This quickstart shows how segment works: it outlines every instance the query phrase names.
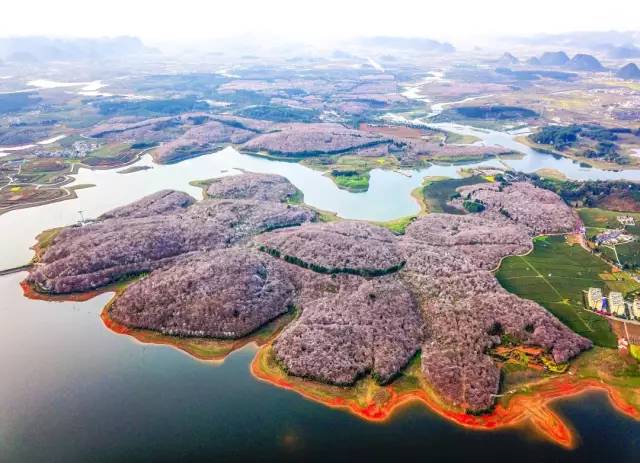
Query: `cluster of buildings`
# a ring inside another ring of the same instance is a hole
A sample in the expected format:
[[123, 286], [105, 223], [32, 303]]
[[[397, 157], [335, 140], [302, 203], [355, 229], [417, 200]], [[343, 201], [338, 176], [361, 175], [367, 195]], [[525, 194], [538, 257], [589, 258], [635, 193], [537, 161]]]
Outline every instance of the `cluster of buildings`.
[[616, 217], [622, 228], [617, 229], [605, 230], [594, 237], [593, 240], [597, 245], [608, 245], [613, 246], [629, 242], [634, 240], [634, 236], [624, 230], [628, 226], [635, 226], [635, 221], [634, 217], [626, 215], [620, 215]]
[[615, 229], [613, 230], [608, 230], [601, 233], [596, 236], [593, 241], [599, 245], [616, 245], [628, 242], [633, 240], [634, 238], [631, 234], [626, 233], [624, 229]]
[[598, 313], [605, 315], [611, 315], [619, 318], [634, 319], [640, 321], [640, 297], [635, 297], [632, 302], [626, 301], [620, 292], [610, 291], [607, 297], [603, 296], [601, 288], [588, 288], [586, 295], [586, 300], [588, 308]]
[[96, 150], [102, 146], [98, 143], [93, 142], [86, 140], [88, 141], [77, 141], [73, 143], [72, 147], [52, 151], [46, 150], [38, 150], [34, 152], [35, 156], [42, 158], [50, 157], [63, 158], [84, 158], [91, 152]]
[[617, 216], [617, 220], [621, 225], [626, 226], [635, 226], [635, 221], [633, 217], [632, 216], [620, 215], [621, 216]]

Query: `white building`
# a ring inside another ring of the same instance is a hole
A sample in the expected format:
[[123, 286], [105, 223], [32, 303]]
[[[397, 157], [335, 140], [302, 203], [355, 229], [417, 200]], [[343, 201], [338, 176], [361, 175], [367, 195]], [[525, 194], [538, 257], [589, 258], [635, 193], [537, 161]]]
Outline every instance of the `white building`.
[[618, 222], [625, 226], [633, 226], [635, 225], [635, 221], [633, 217], [629, 216], [621, 215], [622, 216], [617, 216], [617, 218]]
[[603, 307], [602, 302], [603, 298], [602, 291], [598, 288], [589, 288], [587, 294], [587, 303], [589, 308], [593, 310], [602, 310]]
[[613, 315], [621, 317], [625, 315], [625, 302], [621, 292], [610, 292], [608, 299], [609, 310]]
[[632, 306], [632, 314], [631, 314], [636, 320], [640, 321], [640, 297], [635, 297]]

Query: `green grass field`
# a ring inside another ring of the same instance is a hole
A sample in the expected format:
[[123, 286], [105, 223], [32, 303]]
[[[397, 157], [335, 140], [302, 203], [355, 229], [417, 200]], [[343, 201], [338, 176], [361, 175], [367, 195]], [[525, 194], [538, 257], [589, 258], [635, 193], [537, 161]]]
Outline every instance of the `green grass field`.
[[626, 268], [636, 268], [640, 267], [640, 241], [633, 241], [625, 244], [616, 245], [616, 252], [619, 260], [622, 265]]
[[[640, 213], [632, 213], [611, 211], [597, 208], [583, 208], [578, 209], [578, 213], [586, 228], [611, 229], [615, 229], [623, 227], [616, 218], [621, 215], [630, 216], [634, 217], [637, 224], [640, 223]], [[627, 230], [632, 233], [640, 232], [640, 227], [637, 226], [633, 227], [627, 227]]]
[[623, 228], [616, 218], [620, 215], [626, 215], [634, 217], [637, 225], [624, 227], [627, 232], [638, 237], [638, 241], [617, 245], [614, 252], [613, 247], [605, 246], [600, 246], [599, 251], [612, 262], [616, 263], [619, 262], [624, 268], [640, 268], [640, 213], [624, 213], [595, 208], [581, 208], [578, 212], [586, 228], [586, 234], [588, 239], [592, 239], [601, 232], [607, 229], [614, 229]]
[[400, 235], [404, 234], [407, 226], [413, 222], [416, 218], [416, 216], [406, 216], [400, 218], [389, 221], [383, 222], [372, 222], [373, 224], [387, 228], [395, 234]]
[[399, 168], [399, 163], [397, 159], [392, 156], [380, 157], [370, 157], [345, 154], [347, 155], [340, 155], [305, 158], [301, 163], [313, 169], [325, 172], [328, 177], [332, 179], [339, 188], [353, 192], [365, 192], [369, 189], [370, 171], [377, 168], [386, 169], [394, 169]]
[[369, 172], [361, 173], [355, 173], [351, 175], [331, 175], [332, 180], [336, 183], [337, 186], [343, 189], [353, 192], [364, 192], [368, 190], [369, 186]]
[[472, 135], [464, 135], [451, 132], [445, 132], [446, 140], [446, 144], [471, 144], [476, 142], [481, 139], [477, 137]]
[[476, 176], [457, 179], [439, 179], [431, 181], [427, 181], [422, 190], [424, 198], [430, 212], [443, 212], [455, 214], [462, 214], [463, 212], [456, 208], [452, 207], [447, 204], [455, 193], [457, 188], [463, 186], [488, 182], [484, 178]]
[[600, 251], [603, 257], [610, 261], [616, 264], [618, 260], [616, 251], [614, 247], [608, 246], [599, 246], [598, 250]]
[[128, 143], [119, 143], [117, 144], [105, 145], [93, 151], [89, 155], [90, 157], [99, 158], [112, 158], [120, 156], [126, 150], [130, 149], [131, 145]]
[[606, 294], [610, 289], [627, 293], [637, 290], [640, 286], [622, 272], [610, 273], [610, 266], [578, 245], [568, 245], [563, 236], [536, 238], [533, 252], [526, 256], [516, 256], [505, 259], [497, 272], [496, 276], [504, 288], [513, 293], [541, 304], [568, 326], [576, 332], [590, 339], [597, 345], [608, 347], [616, 347], [617, 341], [606, 320], [586, 310], [583, 301], [583, 291], [590, 287], [600, 287]]

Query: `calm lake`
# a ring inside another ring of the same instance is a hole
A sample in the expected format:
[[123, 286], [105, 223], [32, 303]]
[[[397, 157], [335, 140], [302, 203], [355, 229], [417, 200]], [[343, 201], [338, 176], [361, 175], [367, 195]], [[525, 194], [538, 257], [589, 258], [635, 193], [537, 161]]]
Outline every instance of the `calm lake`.
[[[105, 328], [98, 314], [112, 295], [106, 293], [86, 302], [56, 302], [34, 301], [24, 298], [18, 283], [25, 277], [24, 272], [0, 277], [0, 462], [205, 461], [394, 461], [402, 458], [436, 461], [493, 461], [507, 457], [519, 462], [580, 461], [637, 461], [640, 457], [640, 423], [614, 412], [603, 393], [591, 393], [556, 403], [557, 410], [573, 423], [581, 441], [578, 448], [569, 452], [519, 428], [488, 432], [471, 431], [449, 423], [418, 404], [406, 406], [383, 425], [362, 421], [346, 412], [330, 409], [252, 378], [248, 368], [256, 347], [247, 346], [220, 363], [200, 362], [171, 347], [140, 344], [129, 337], [115, 334]], [[356, 194], [338, 190], [330, 179], [301, 165], [247, 156], [230, 149], [211, 155], [124, 175], [111, 171], [80, 170], [75, 183], [98, 185], [78, 192], [78, 199], [8, 213], [0, 216], [0, 269], [25, 264], [30, 258], [35, 235], [44, 229], [77, 222], [80, 210], [89, 218], [163, 188], [178, 188], [200, 198], [200, 191], [188, 185], [188, 181], [235, 173], [240, 169], [283, 174], [305, 193], [305, 202], [348, 218], [386, 220], [415, 213], [419, 208], [409, 194], [429, 175], [457, 175], [458, 166], [434, 166], [405, 174], [378, 170], [372, 173], [370, 191]], [[640, 171], [617, 173], [581, 168], [572, 162], [533, 152], [525, 154], [518, 169], [556, 168], [573, 178], [605, 176], [640, 179]], [[153, 165], [147, 156], [138, 164]], [[500, 165], [495, 159], [482, 165]]]
[[470, 431], [443, 420], [418, 403], [399, 410], [390, 421], [380, 424], [365, 422], [345, 412], [333, 410], [254, 379], [248, 369], [256, 349], [250, 345], [232, 354], [222, 364], [198, 361], [171, 347], [141, 344], [126, 336], [114, 334], [104, 327], [98, 314], [111, 295], [106, 293], [84, 303], [34, 301], [24, 298], [18, 285], [25, 273], [0, 277], [0, 369], [0, 462], [217, 461], [280, 461], [298, 459], [306, 461], [396, 461], [401, 458], [455, 461], [494, 461], [501, 456], [512, 455], [517, 462], [585, 461], [636, 461], [640, 453], [640, 424], [613, 411], [604, 394], [592, 393], [560, 402], [556, 408], [574, 424], [582, 442], [576, 450], [568, 451], [540, 439], [520, 428], [490, 432]]

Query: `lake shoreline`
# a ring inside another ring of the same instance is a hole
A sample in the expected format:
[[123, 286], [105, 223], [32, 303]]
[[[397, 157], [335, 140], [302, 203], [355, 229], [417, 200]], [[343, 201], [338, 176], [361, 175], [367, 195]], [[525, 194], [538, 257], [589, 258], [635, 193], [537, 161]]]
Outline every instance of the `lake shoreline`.
[[[618, 387], [591, 376], [580, 376], [580, 372], [591, 359], [585, 359], [586, 353], [577, 359], [569, 372], [521, 383], [516, 391], [507, 391], [499, 395], [496, 403], [488, 412], [470, 414], [443, 401], [419, 373], [419, 356], [414, 357], [395, 379], [385, 385], [379, 385], [368, 375], [352, 386], [336, 386], [289, 375], [272, 359], [271, 346], [276, 336], [296, 318], [296, 312], [282, 315], [262, 326], [254, 334], [234, 340], [222, 340], [211, 338], [191, 338], [165, 335], [155, 331], [129, 328], [109, 317], [109, 307], [116, 297], [112, 297], [99, 313], [103, 327], [115, 334], [128, 336], [142, 345], [168, 346], [181, 352], [198, 361], [220, 364], [232, 353], [252, 344], [257, 350], [249, 364], [249, 370], [254, 378], [282, 389], [294, 392], [309, 400], [328, 407], [346, 411], [366, 421], [387, 422], [401, 409], [413, 403], [420, 403], [440, 417], [467, 429], [485, 431], [526, 426], [532, 426], [540, 436], [566, 449], [574, 449], [578, 441], [577, 434], [569, 422], [551, 409], [555, 402], [593, 391], [605, 392], [612, 407], [619, 413], [640, 421], [640, 396], [637, 405], [633, 405]], [[132, 281], [87, 292], [52, 296], [40, 293], [24, 281], [21, 284], [24, 296], [30, 299], [46, 301], [87, 301], [101, 294], [121, 292]], [[588, 356], [603, 355], [604, 350], [600, 349]]]

